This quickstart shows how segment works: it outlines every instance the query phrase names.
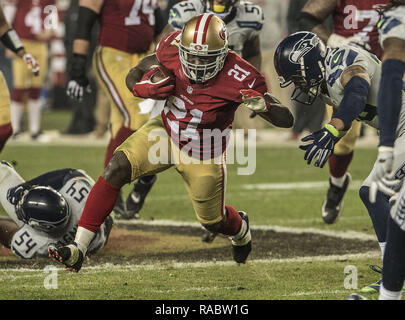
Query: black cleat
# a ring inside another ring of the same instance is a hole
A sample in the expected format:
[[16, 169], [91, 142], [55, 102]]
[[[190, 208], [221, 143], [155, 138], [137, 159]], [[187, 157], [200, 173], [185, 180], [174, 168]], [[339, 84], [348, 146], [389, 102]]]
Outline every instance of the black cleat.
[[243, 221], [245, 221], [246, 225], [246, 230], [242, 236], [237, 239], [235, 237], [231, 238], [233, 259], [238, 263], [245, 263], [247, 258], [250, 253], [252, 248], [250, 228], [249, 227], [249, 222], [248, 217], [246, 213], [242, 211], [238, 211], [239, 215], [241, 216]]
[[57, 262], [64, 264], [66, 269], [77, 272], [81, 269], [82, 264], [84, 260], [84, 256], [81, 250], [74, 244], [70, 244], [66, 246], [62, 245], [58, 243], [59, 244], [50, 244], [48, 247], [48, 257], [52, 259]]
[[327, 196], [322, 205], [322, 217], [323, 221], [327, 224], [331, 224], [335, 223], [338, 219], [340, 215], [343, 208], [343, 198], [346, 191], [351, 181], [351, 175], [347, 172], [343, 187], [339, 187], [331, 183], [331, 178], [329, 181], [330, 186], [327, 192]]
[[350, 294], [347, 298], [347, 300], [367, 300], [364, 296], [354, 293], [352, 294]]
[[125, 203], [122, 198], [122, 193], [120, 192], [118, 196], [117, 200], [113, 209], [113, 210], [117, 217], [124, 217], [126, 214], [126, 208]]
[[216, 237], [217, 235], [217, 233], [211, 232], [207, 230], [205, 230], [203, 235], [202, 236], [202, 241], [208, 243], [212, 243]]
[[139, 213], [142, 208], [147, 195], [156, 181], [157, 177], [156, 175], [152, 175], [154, 176], [149, 176], [150, 178], [148, 182], [144, 182], [143, 178], [138, 179], [138, 180], [134, 186], [134, 188], [128, 196], [126, 203], [126, 208], [125, 219], [140, 219]]

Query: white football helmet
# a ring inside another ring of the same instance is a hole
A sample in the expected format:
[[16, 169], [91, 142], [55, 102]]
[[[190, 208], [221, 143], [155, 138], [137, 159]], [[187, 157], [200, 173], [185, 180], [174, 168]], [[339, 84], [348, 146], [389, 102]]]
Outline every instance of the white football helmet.
[[228, 34], [225, 23], [218, 17], [213, 14], [205, 13], [194, 17], [187, 22], [183, 28], [179, 45], [179, 55], [183, 71], [188, 78], [198, 83], [202, 83], [216, 76], [223, 67], [228, 53]]

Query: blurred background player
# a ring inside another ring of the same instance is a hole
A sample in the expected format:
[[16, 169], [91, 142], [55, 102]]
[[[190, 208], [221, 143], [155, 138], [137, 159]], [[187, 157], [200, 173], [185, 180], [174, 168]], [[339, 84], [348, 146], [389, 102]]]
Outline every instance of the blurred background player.
[[14, 84], [11, 99], [11, 118], [13, 130], [13, 136], [17, 138], [22, 130], [22, 119], [26, 105], [28, 114], [29, 132], [32, 139], [45, 142], [49, 139], [41, 133], [41, 90], [44, 84], [47, 73], [48, 57], [48, 45], [50, 40], [53, 36], [56, 27], [51, 20], [55, 19], [57, 22], [57, 16], [49, 16], [52, 10], [56, 9], [55, 4], [55, 0], [11, 0], [6, 3], [7, 13], [7, 18], [19, 35], [24, 46], [38, 62], [41, 67], [41, 71], [38, 76], [33, 76], [32, 70], [27, 70], [26, 63], [20, 59], [14, 56], [12, 62]]
[[[316, 34], [330, 47], [334, 48], [351, 42], [356, 43], [363, 47], [368, 49], [379, 58], [381, 58], [382, 50], [378, 42], [378, 35], [377, 24], [380, 20], [380, 16], [377, 10], [379, 6], [389, 3], [390, 0], [309, 0], [302, 10], [299, 20], [300, 30], [312, 31]], [[325, 223], [330, 224], [336, 222], [343, 208], [343, 198], [346, 191], [351, 180], [351, 175], [347, 171], [353, 157], [355, 143], [360, 134], [361, 124], [355, 120], [349, 132], [336, 144], [333, 155], [329, 158], [330, 184], [326, 197], [322, 205], [322, 217]], [[333, 15], [334, 29], [332, 30], [328, 29], [324, 22], [329, 15]]]
[[[294, 112], [294, 117], [295, 119], [290, 138], [290, 140], [297, 140], [305, 130], [312, 132], [319, 130], [323, 124], [325, 116], [325, 106], [323, 101], [319, 98], [317, 98], [312, 105], [306, 105], [294, 100], [291, 101]], [[309, 0], [296, 0], [290, 2], [287, 15], [288, 27], [288, 33], [292, 34], [301, 30], [298, 18], [300, 15], [302, 9]], [[330, 15], [325, 23], [331, 30], [333, 27], [331, 16]]]
[[[84, 171], [73, 169], [63, 169], [48, 172], [28, 181], [24, 180], [9, 163], [3, 160], [0, 164], [0, 203], [12, 221], [3, 219], [0, 220], [0, 243], [11, 250], [17, 256], [25, 259], [48, 256], [48, 245], [59, 242], [66, 244], [73, 241], [79, 219], [88, 195], [94, 182]], [[94, 253], [104, 247], [107, 242], [114, 220], [110, 216], [101, 227], [94, 238], [89, 247], [89, 253]]]
[[[181, 30], [187, 21], [191, 18], [202, 13], [213, 13], [225, 22], [229, 33], [229, 48], [234, 51], [261, 71], [262, 58], [261, 51], [260, 34], [264, 24], [264, 17], [263, 12], [260, 6], [254, 4], [250, 1], [240, 0], [184, 0], [174, 5], [169, 12], [168, 23], [161, 35], [166, 35], [170, 32], [176, 30]], [[261, 120], [252, 119], [248, 110], [244, 108], [239, 108], [235, 114], [235, 127], [246, 129], [253, 129], [262, 128], [265, 123]]]
[[[71, 67], [69, 71], [70, 79], [67, 89], [67, 94], [71, 97], [79, 100], [83, 99], [84, 94], [89, 91], [89, 81], [85, 71], [89, 52], [92, 28], [97, 19], [100, 24], [98, 46], [93, 56], [93, 70], [101, 87], [105, 92], [110, 101], [110, 130], [111, 136], [105, 157], [104, 166], [106, 167], [112, 156], [115, 149], [149, 119], [149, 113], [142, 113], [139, 105], [144, 99], [134, 98], [125, 86], [125, 78], [129, 70], [135, 65], [151, 50], [155, 37], [160, 34], [163, 27], [161, 13], [157, 0], [80, 0], [79, 15], [77, 23], [77, 31], [73, 45], [73, 53]], [[142, 207], [146, 196], [156, 180], [156, 175], [147, 175], [139, 178], [124, 204], [121, 194], [117, 199], [116, 212], [123, 218], [135, 218], [139, 217], [138, 213]]]
[[[16, 54], [24, 63], [24, 67], [35, 75], [38, 75], [39, 71], [39, 65], [32, 55], [26, 52], [23, 44], [20, 40], [16, 32], [9, 25], [2, 8], [0, 6], [0, 39], [4, 46]], [[0, 151], [2, 150], [5, 144], [12, 133], [12, 128], [10, 112], [10, 96], [8, 88], [2, 72], [0, 70]]]

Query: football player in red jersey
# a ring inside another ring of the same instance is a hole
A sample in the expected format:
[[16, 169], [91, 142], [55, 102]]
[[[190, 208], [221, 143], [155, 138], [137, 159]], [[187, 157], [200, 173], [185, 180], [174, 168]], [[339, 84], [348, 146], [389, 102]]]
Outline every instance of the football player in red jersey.
[[[115, 149], [128, 137], [142, 126], [149, 118], [149, 113], [141, 112], [140, 103], [144, 100], [140, 98], [134, 99], [125, 86], [125, 77], [132, 66], [140, 61], [150, 50], [155, 38], [161, 31], [164, 26], [157, 0], [80, 0], [78, 23], [78, 31], [74, 39], [72, 67], [69, 73], [70, 79], [67, 89], [67, 94], [71, 97], [80, 100], [89, 87], [89, 81], [86, 75], [86, 62], [89, 49], [92, 27], [98, 19], [100, 26], [98, 44], [93, 57], [93, 69], [96, 75], [98, 82], [110, 100], [110, 127], [111, 137], [106, 153], [104, 164], [106, 167], [111, 158]], [[154, 174], [139, 178], [125, 204], [120, 194], [114, 211], [124, 218], [138, 218], [146, 196], [157, 178]]]
[[[300, 29], [316, 33], [328, 46], [333, 48], [345, 44], [352, 42], [364, 47], [381, 58], [382, 51], [378, 41], [378, 34], [377, 25], [380, 18], [377, 8], [381, 5], [389, 3], [389, 0], [309, 0], [302, 10], [299, 19]], [[346, 191], [351, 180], [351, 176], [347, 171], [352, 160], [355, 143], [360, 133], [361, 126], [359, 121], [354, 120], [350, 131], [335, 145], [334, 154], [328, 159], [330, 173], [329, 186], [326, 197], [322, 205], [322, 217], [325, 223], [331, 224], [337, 221], [343, 208], [343, 198]], [[329, 30], [323, 23], [329, 15], [333, 15], [334, 26], [334, 30]]]
[[47, 141], [49, 138], [41, 134], [41, 105], [40, 94], [47, 75], [48, 43], [53, 36], [56, 28], [53, 24], [52, 10], [56, 11], [55, 0], [14, 0], [6, 3], [8, 12], [13, 12], [8, 18], [19, 35], [24, 46], [41, 65], [41, 73], [34, 77], [32, 73], [26, 68], [26, 64], [14, 55], [12, 63], [14, 88], [11, 99], [11, 117], [14, 137], [18, 138], [18, 135], [21, 131], [21, 123], [24, 111], [24, 105], [26, 104], [29, 117], [29, 130], [32, 139], [39, 141]]
[[[130, 71], [126, 79], [127, 87], [133, 94], [144, 98], [167, 99], [161, 115], [150, 120], [139, 130], [118, 147], [103, 174], [98, 180], [89, 195], [79, 224], [74, 243], [67, 246], [50, 246], [49, 255], [57, 261], [64, 263], [68, 268], [78, 271], [81, 267], [86, 250], [95, 233], [112, 210], [120, 189], [125, 184], [145, 174], [156, 173], [174, 167], [181, 174], [192, 203], [197, 219], [208, 231], [220, 233], [231, 239], [233, 259], [238, 263], [244, 263], [251, 250], [251, 237], [248, 217], [246, 213], [225, 204], [226, 173], [225, 152], [227, 139], [230, 132], [235, 111], [239, 105], [243, 105], [279, 127], [292, 127], [293, 117], [289, 109], [268, 93], [264, 77], [254, 67], [228, 48], [228, 38], [225, 23], [215, 15], [206, 13], [194, 17], [188, 21], [182, 31], [175, 31], [160, 41], [155, 54], [149, 55]], [[173, 74], [156, 82], [151, 82], [151, 76], [157, 72], [159, 65]], [[158, 137], [160, 150], [158, 157], [155, 146]], [[219, 134], [206, 136], [207, 131]]]
[[[24, 46], [16, 32], [10, 26], [1, 7], [0, 8], [0, 40], [5, 47], [15, 53], [25, 64], [25, 68], [30, 70], [34, 76], [38, 75], [40, 69], [39, 65], [32, 55], [26, 52]], [[8, 88], [2, 72], [0, 70], [0, 151], [2, 150], [5, 144], [12, 133], [12, 128], [10, 110], [10, 96]]]

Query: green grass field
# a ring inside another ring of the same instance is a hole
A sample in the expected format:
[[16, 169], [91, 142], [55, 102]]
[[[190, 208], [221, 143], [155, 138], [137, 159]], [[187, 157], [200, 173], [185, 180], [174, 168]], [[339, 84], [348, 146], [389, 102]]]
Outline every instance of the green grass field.
[[[76, 275], [61, 269], [57, 273], [58, 289], [44, 289], [44, 281], [47, 275], [36, 261], [32, 261], [32, 265], [10, 267], [18, 258], [11, 256], [0, 257], [0, 299], [145, 299], [149, 300], [170, 299], [184, 299], [299, 300], [345, 299], [350, 293], [358, 291], [355, 287], [346, 289], [344, 285], [347, 274], [345, 268], [352, 265], [357, 269], [357, 288], [378, 280], [379, 276], [368, 269], [369, 264], [380, 264], [377, 242], [374, 251], [364, 250], [363, 254], [335, 255], [335, 248], [331, 246], [329, 255], [318, 255], [315, 241], [313, 247], [314, 255], [309, 257], [279, 258], [257, 259], [250, 260], [244, 265], [238, 265], [218, 258], [214, 261], [198, 261], [191, 263], [177, 263], [173, 261], [156, 261], [152, 263], [137, 263], [136, 257], [124, 264], [121, 259], [117, 262], [106, 246], [100, 254], [106, 263], [86, 266]], [[248, 213], [252, 225], [308, 228], [329, 232], [355, 231], [370, 236], [374, 235], [370, 219], [358, 195], [359, 184], [367, 176], [376, 156], [376, 149], [357, 149], [350, 170], [354, 182], [345, 197], [344, 211], [336, 225], [325, 225], [321, 220], [320, 207], [326, 192], [326, 187], [294, 187], [294, 184], [306, 182], [327, 182], [329, 170], [307, 166], [303, 158], [303, 152], [297, 148], [261, 147], [257, 149], [256, 174], [248, 176], [237, 175], [237, 165], [228, 165], [227, 203]], [[67, 167], [85, 169], [95, 180], [101, 174], [105, 148], [101, 146], [92, 147], [68, 146], [10, 146], [5, 148], [1, 156], [3, 160], [16, 161], [16, 170], [26, 179], [30, 179], [46, 171]], [[147, 199], [140, 218], [145, 221], [171, 220], [175, 221], [196, 222], [192, 207], [181, 178], [173, 168], [158, 175], [158, 180]], [[287, 248], [296, 245], [286, 235], [283, 245]], [[172, 246], [171, 241], [162, 244], [169, 252]], [[198, 237], [194, 237], [194, 242], [204, 249]], [[136, 242], [127, 244], [129, 251], [136, 246]], [[288, 187], [267, 186], [278, 183]], [[377, 298], [377, 294], [365, 296], [371, 299]], [[128, 194], [130, 188], [126, 186], [123, 193]], [[49, 264], [57, 266], [49, 260]]]

